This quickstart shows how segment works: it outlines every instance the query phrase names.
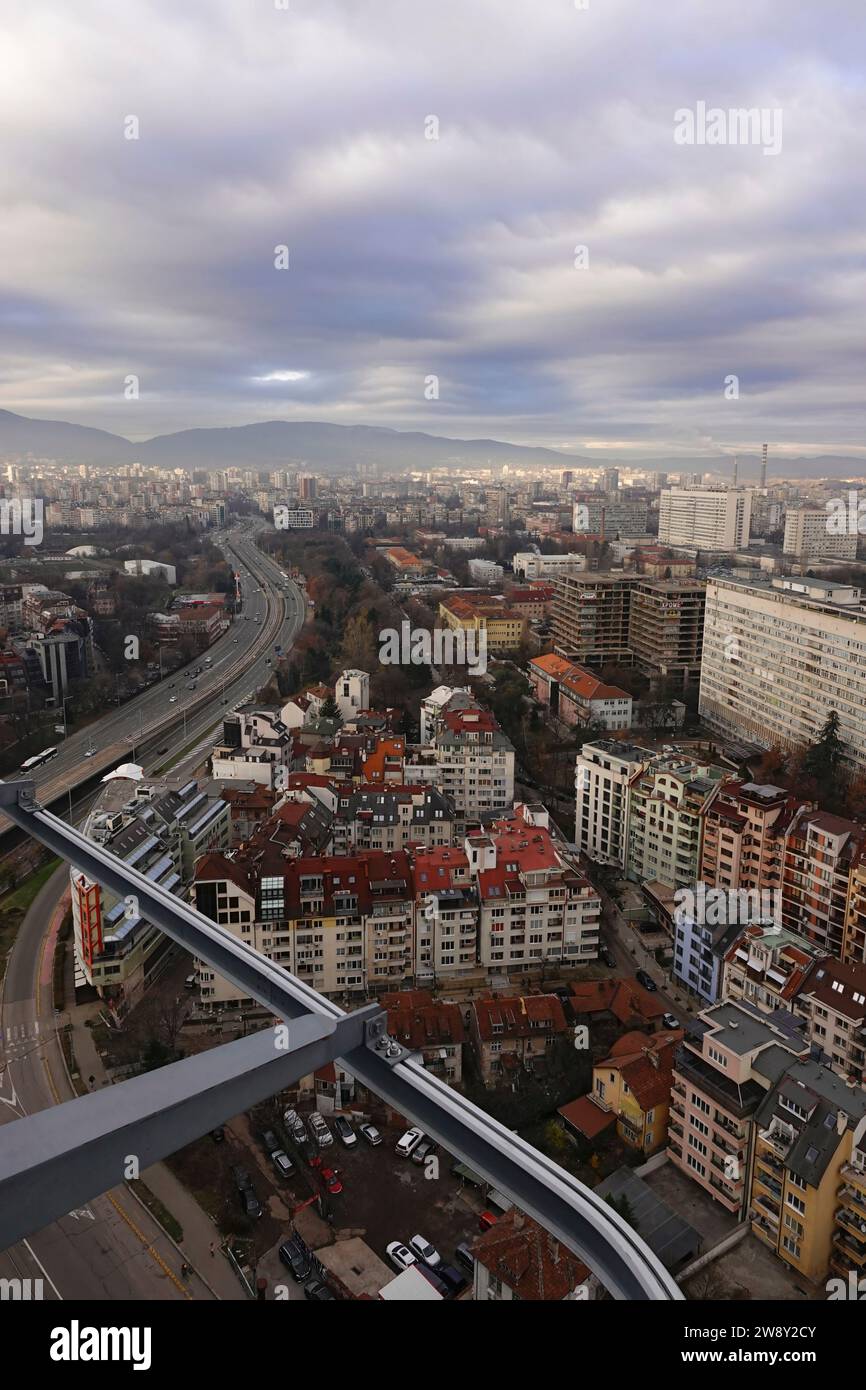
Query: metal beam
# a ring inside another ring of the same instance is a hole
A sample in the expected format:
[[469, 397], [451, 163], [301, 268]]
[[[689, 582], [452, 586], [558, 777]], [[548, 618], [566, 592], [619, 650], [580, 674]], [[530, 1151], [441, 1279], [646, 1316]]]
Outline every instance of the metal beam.
[[[382, 1055], [381, 1020], [376, 1009], [365, 1021], [365, 1041], [341, 1053], [341, 1065], [372, 1091], [407, 1115], [540, 1222], [583, 1260], [615, 1297], [627, 1299], [678, 1299], [683, 1296], [673, 1279], [643, 1241], [614, 1210], [581, 1183], [413, 1061], [404, 1048], [389, 1056]], [[58, 818], [33, 805], [32, 784], [0, 784], [0, 805], [25, 831], [120, 896], [136, 895], [142, 915], [286, 1022], [312, 1014], [333, 1024], [367, 1014], [350, 1015], [135, 870]], [[19, 1121], [0, 1130], [0, 1155], [11, 1132], [24, 1122]], [[116, 1164], [118, 1149], [106, 1133], [93, 1142], [110, 1148]], [[124, 1082], [110, 1090], [112, 1100], [133, 1083]], [[29, 1146], [18, 1156], [21, 1164], [29, 1154], [38, 1162]], [[41, 1225], [50, 1220], [53, 1213], [42, 1212]], [[62, 1163], [57, 1181], [64, 1184]], [[63, 1211], [76, 1204], [71, 1197]], [[180, 1136], [173, 1147], [188, 1141]]]
[[339, 1047], [361, 1045], [369, 1021], [381, 1012], [375, 1004], [338, 1022], [309, 1014], [292, 1022], [286, 1040], [279, 1028], [266, 1030], [10, 1123], [0, 1133], [0, 1250], [128, 1179], [226, 1121], [333, 1060]]

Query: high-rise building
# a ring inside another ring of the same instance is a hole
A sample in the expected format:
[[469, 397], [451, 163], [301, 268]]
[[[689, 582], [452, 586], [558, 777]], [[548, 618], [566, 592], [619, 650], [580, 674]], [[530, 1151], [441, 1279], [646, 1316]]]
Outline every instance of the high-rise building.
[[739, 489], [673, 488], [661, 492], [659, 515], [659, 543], [708, 550], [732, 551], [748, 545], [750, 533], [751, 492]]
[[629, 785], [633, 777], [647, 766], [652, 757], [652, 751], [615, 740], [598, 740], [591, 743], [585, 743], [576, 758], [575, 775], [576, 808], [575, 841], [578, 849], [594, 860], [622, 867], [626, 864], [628, 839]]
[[783, 553], [797, 557], [801, 561], [810, 558], [826, 557], [842, 560], [854, 560], [857, 556], [857, 532], [837, 534], [828, 527], [828, 513], [825, 507], [803, 507], [787, 510], [785, 517]]
[[811, 578], [789, 577], [768, 580], [712, 575], [707, 586], [699, 707], [700, 716], [717, 731], [767, 747], [777, 745], [790, 749], [815, 741], [831, 709], [837, 711], [845, 758], [851, 766], [866, 770], [866, 709], [862, 695], [866, 686], [866, 614], [859, 588]]
[[301, 500], [308, 501], [316, 499], [317, 495], [317, 480], [315, 476], [311, 475], [299, 475], [297, 480], [298, 484], [298, 495]]
[[560, 577], [554, 602], [552, 622], [556, 651], [576, 664], [597, 669], [607, 664], [636, 665], [653, 680], [668, 679], [683, 687], [698, 675], [701, 660], [705, 590], [703, 581], [688, 579], [653, 579], [632, 573], [599, 572], [584, 575], [567, 574]]

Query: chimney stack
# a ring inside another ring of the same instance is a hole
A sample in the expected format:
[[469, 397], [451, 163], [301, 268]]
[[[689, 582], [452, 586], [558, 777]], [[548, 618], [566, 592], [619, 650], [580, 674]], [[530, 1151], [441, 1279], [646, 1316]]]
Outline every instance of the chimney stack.
[[768, 444], [765, 442], [762, 446], [762, 457], [760, 481], [760, 485], [762, 489], [766, 487], [766, 477], [768, 448]]

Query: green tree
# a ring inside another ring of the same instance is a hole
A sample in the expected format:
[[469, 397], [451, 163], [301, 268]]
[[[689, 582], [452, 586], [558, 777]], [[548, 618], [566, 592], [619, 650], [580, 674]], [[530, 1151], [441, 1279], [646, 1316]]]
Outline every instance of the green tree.
[[805, 774], [814, 778], [822, 790], [833, 788], [842, 766], [843, 744], [839, 734], [839, 717], [836, 710], [831, 710], [822, 728], [817, 741], [808, 748], [802, 768]]

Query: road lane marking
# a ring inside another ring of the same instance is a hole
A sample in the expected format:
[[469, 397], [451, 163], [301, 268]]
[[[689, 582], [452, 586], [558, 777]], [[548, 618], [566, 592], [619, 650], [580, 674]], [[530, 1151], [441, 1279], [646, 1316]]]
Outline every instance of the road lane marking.
[[159, 1254], [153, 1245], [148, 1242], [146, 1236], [142, 1233], [112, 1194], [111, 1192], [105, 1194], [118, 1213], [154, 1260], [188, 1301], [192, 1299], [191, 1293], [184, 1286]]

